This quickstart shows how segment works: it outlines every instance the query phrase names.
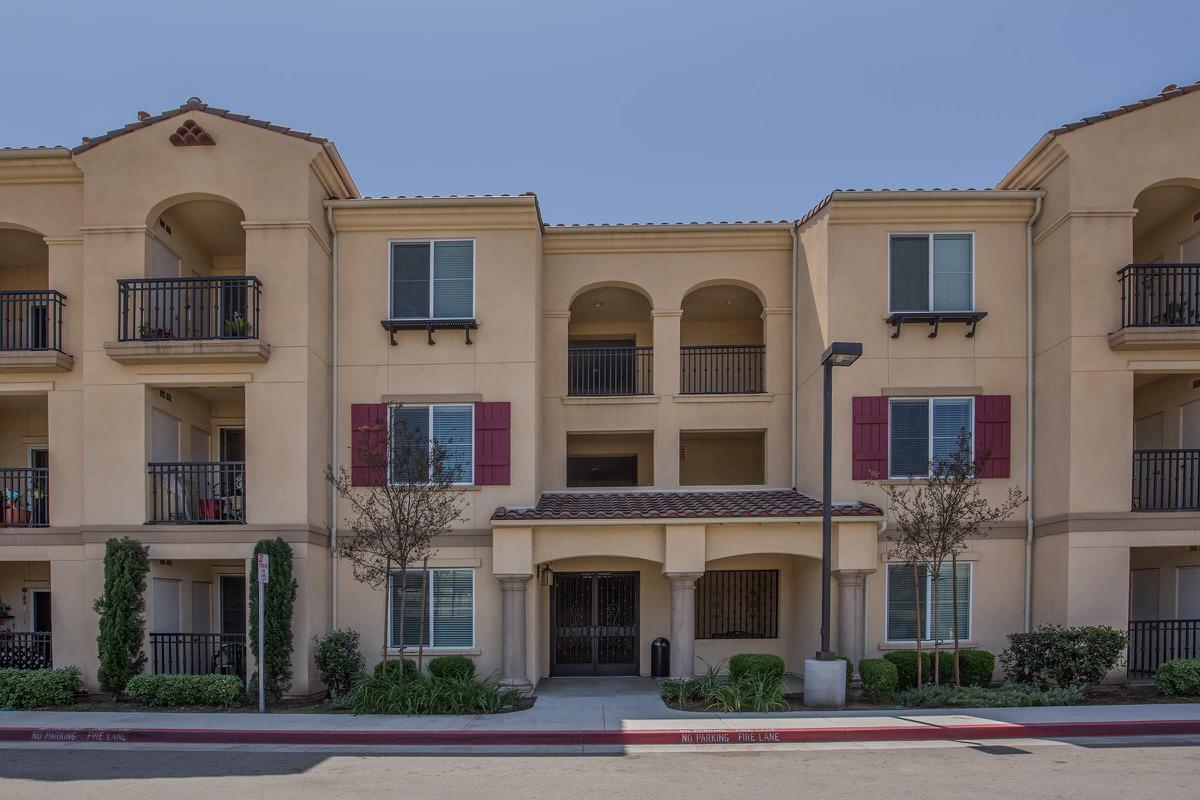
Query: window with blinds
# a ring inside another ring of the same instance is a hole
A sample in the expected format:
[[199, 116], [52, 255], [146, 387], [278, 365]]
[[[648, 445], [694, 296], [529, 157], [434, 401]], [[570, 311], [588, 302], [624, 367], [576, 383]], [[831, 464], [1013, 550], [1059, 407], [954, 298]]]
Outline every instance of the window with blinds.
[[889, 401], [889, 478], [902, 478], [928, 476], [931, 464], [952, 458], [957, 450], [959, 437], [964, 430], [971, 436], [973, 430], [974, 398], [897, 398]]
[[389, 407], [389, 435], [391, 439], [389, 472], [392, 483], [409, 483], [418, 480], [413, 471], [432, 470], [437, 466], [428, 459], [416, 459], [409, 457], [410, 449], [421, 441], [427, 441], [431, 450], [435, 441], [446, 451], [442, 467], [449, 474], [452, 483], [469, 484], [474, 483], [474, 406], [470, 404], [447, 405], [394, 405]]
[[402, 636], [405, 649], [419, 647], [424, 633], [424, 647], [439, 649], [470, 649], [474, 647], [474, 570], [435, 568], [427, 571], [410, 570], [404, 575], [398, 572], [392, 574], [389, 589], [389, 647], [396, 648]]
[[894, 234], [889, 238], [890, 312], [953, 312], [970, 311], [974, 309], [973, 260], [973, 233], [935, 233], [931, 234]]
[[705, 572], [697, 581], [695, 592], [695, 639], [753, 639], [778, 637], [779, 570], [717, 570]]
[[886, 639], [890, 642], [914, 642], [916, 638], [916, 622], [920, 619], [922, 641], [946, 641], [954, 639], [954, 592], [958, 594], [958, 628], [960, 640], [969, 640], [971, 636], [971, 608], [973, 563], [961, 561], [957, 566], [957, 587], [953, 589], [952, 564], [942, 564], [938, 580], [934, 582], [931, 570], [918, 568], [915, 575], [911, 564], [888, 564], [887, 574]]
[[470, 319], [474, 317], [474, 240], [435, 240], [422, 242], [392, 242], [391, 250], [390, 318], [397, 320], [428, 319]]

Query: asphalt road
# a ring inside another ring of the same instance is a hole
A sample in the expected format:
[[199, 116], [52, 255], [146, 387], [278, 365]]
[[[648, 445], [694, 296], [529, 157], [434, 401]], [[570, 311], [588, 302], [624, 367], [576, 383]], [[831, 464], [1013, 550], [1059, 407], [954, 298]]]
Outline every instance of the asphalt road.
[[117, 798], [128, 800], [171, 798], [241, 798], [298, 800], [344, 798], [519, 800], [613, 798], [714, 800], [792, 798], [870, 798], [917, 797], [922, 800], [998, 798], [1164, 800], [1200, 797], [1200, 738], [1114, 742], [1090, 740], [1072, 744], [991, 743], [983, 745], [855, 746], [728, 753], [648, 753], [583, 756], [472, 756], [334, 755], [315, 752], [216, 750], [0, 748], [0, 798], [28, 800], [47, 798]]

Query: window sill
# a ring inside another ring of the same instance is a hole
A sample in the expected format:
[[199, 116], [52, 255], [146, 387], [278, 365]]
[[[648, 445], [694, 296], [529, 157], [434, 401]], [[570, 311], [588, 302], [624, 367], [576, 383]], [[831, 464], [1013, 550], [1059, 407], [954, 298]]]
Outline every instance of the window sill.
[[770, 402], [774, 400], [774, 395], [764, 392], [754, 393], [677, 394], [673, 396], [674, 402], [679, 403], [705, 403], [728, 402]]
[[[428, 647], [422, 651], [425, 656], [455, 655], [472, 656], [480, 656], [482, 651], [478, 648], [434, 648]], [[417, 648], [405, 648], [402, 652], [400, 649], [389, 647], [386, 651], [388, 656], [400, 657], [401, 655], [408, 656], [415, 656], [419, 653]]]
[[570, 395], [561, 397], [561, 402], [565, 405], [600, 405], [623, 404], [645, 404], [660, 403], [660, 398], [656, 395], [618, 395], [596, 396], [579, 396]]
[[[916, 643], [911, 642], [888, 642], [880, 643], [877, 647], [880, 651], [887, 652], [916, 649]], [[978, 640], [959, 640], [959, 649], [978, 649], [979, 645]], [[943, 654], [953, 652], [953, 641], [944, 641], [940, 649]], [[922, 652], [932, 652], [934, 644], [930, 641], [922, 641]]]
[[384, 319], [380, 321], [381, 327], [388, 331], [391, 345], [397, 346], [396, 332], [407, 330], [423, 330], [427, 332], [427, 340], [430, 345], [435, 344], [433, 332], [437, 330], [463, 330], [466, 344], [472, 344], [470, 332], [479, 328], [478, 321], [473, 317], [469, 318], [437, 319], [432, 318], [416, 319]]

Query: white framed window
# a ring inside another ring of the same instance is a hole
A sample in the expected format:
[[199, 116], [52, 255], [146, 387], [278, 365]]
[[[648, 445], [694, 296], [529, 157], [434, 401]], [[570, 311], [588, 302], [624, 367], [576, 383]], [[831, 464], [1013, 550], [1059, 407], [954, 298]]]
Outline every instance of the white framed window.
[[[441, 445], [445, 452], [444, 468], [451, 477], [451, 483], [469, 485], [474, 483], [474, 404], [447, 404], [415, 405], [390, 405], [388, 415], [390, 448], [389, 479], [391, 483], [400, 483], [413, 478], [404, 471], [414, 466], [398, 454], [405, 444], [401, 437], [426, 440], [431, 451], [435, 442]], [[427, 467], [432, 470], [433, 464], [426, 460]]]
[[[942, 565], [939, 581], [934, 582], [931, 570], [918, 568], [916, 576], [910, 563], [888, 563], [886, 573], [886, 641], [895, 643], [916, 642], [916, 623], [919, 613], [922, 642], [953, 640], [954, 629], [953, 596], [958, 594], [958, 637], [960, 641], [972, 639], [973, 563], [962, 561], [957, 564], [957, 585], [952, 592], [952, 566], [949, 562]], [[916, 594], [919, 587], [920, 592], [919, 605]]]
[[974, 422], [974, 397], [938, 397], [934, 398], [894, 398], [889, 401], [889, 422], [888, 426], [889, 446], [888, 470], [890, 478], [928, 477], [932, 463], [951, 458], [957, 452], [959, 435], [964, 431], [973, 436]]
[[946, 232], [942, 233], [894, 233], [889, 235], [889, 311], [894, 312], [965, 312], [974, 311], [974, 232]]
[[416, 648], [421, 644], [422, 622], [424, 617], [424, 647], [434, 649], [474, 649], [475, 596], [474, 592], [475, 570], [468, 568], [430, 568], [427, 573], [420, 570], [407, 570], [407, 580], [401, 581], [401, 572], [393, 572], [389, 581], [388, 648], [399, 648], [401, 635], [401, 619], [403, 619], [403, 648]]
[[389, 294], [389, 319], [396, 320], [474, 319], [475, 241], [458, 240], [390, 241]]

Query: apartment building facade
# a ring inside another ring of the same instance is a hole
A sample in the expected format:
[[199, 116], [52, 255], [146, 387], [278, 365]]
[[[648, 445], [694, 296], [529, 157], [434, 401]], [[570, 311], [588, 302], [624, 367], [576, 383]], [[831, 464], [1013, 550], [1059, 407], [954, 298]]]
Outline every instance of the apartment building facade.
[[[56, 664], [78, 664], [94, 686], [96, 615], [105, 540], [132, 535], [149, 547], [148, 670], [246, 672], [247, 561], [257, 540], [280, 535], [293, 546], [298, 584], [293, 694], [319, 693], [310, 640], [336, 626], [358, 629], [368, 662], [415, 648], [474, 657], [481, 672], [524, 687], [546, 676], [649, 674], [652, 640], [670, 640], [672, 675], [685, 675], [739, 651], [777, 652], [795, 673], [819, 646], [821, 591], [821, 354], [831, 341], [861, 341], [863, 357], [836, 373], [833, 392], [833, 645], [856, 660], [913, 642], [917, 620], [912, 573], [889, 558], [883, 481], [913, 481], [967, 429], [981, 454], [983, 491], [997, 499], [1015, 484], [1032, 496], [1028, 515], [1000, 524], [963, 554], [958, 585], [924, 580], [921, 629], [958, 593], [965, 645], [997, 650], [1028, 621], [1128, 625], [1148, 642], [1200, 624], [1200, 359], [1200, 229], [1200, 168], [1184, 137], [1200, 107], [1194, 85], [1049, 134], [992, 190], [836, 191], [796, 222], [547, 226], [535, 195], [363, 198], [331, 141], [192, 101], [75, 146], [0, 150], [0, 613], [0, 638]], [[436, 541], [427, 576], [372, 589], [333, 553], [348, 513], [323, 478], [326, 465], [346, 466], [364, 487], [390, 478], [363, 466], [356, 451], [409, 429], [445, 444], [464, 518]]]

